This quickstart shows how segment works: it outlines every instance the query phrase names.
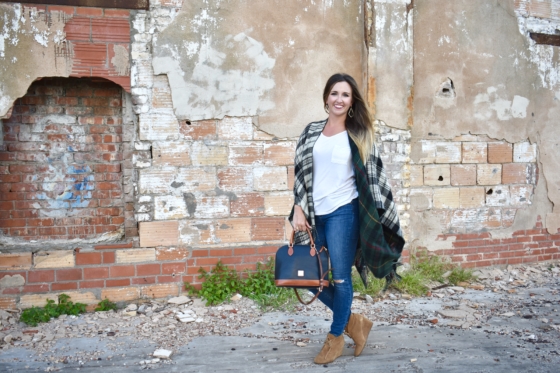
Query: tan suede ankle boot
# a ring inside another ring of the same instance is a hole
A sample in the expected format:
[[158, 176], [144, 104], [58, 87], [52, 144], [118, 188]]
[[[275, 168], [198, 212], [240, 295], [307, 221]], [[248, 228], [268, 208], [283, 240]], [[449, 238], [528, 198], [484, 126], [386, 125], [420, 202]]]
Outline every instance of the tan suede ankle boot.
[[315, 357], [314, 362], [317, 364], [325, 364], [329, 363], [333, 361], [337, 358], [342, 355], [343, 350], [344, 346], [344, 335], [342, 334], [337, 337], [329, 333], [324, 344], [322, 349], [319, 354]]
[[349, 321], [344, 331], [352, 338], [356, 345], [355, 349], [354, 356], [359, 356], [362, 352], [367, 342], [368, 337], [371, 329], [374, 323], [360, 314], [351, 314]]

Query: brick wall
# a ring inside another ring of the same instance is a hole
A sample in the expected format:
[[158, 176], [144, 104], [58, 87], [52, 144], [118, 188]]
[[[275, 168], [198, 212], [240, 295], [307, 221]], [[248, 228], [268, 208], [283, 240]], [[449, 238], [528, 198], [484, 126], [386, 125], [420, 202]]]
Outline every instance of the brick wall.
[[70, 78], [53, 78], [39, 80], [31, 85], [26, 95], [16, 101], [10, 118], [4, 121], [4, 136], [0, 154], [0, 230], [4, 236], [35, 240], [69, 239], [95, 237], [104, 233], [122, 231], [124, 220], [121, 162], [123, 157], [121, 146], [122, 138], [122, 89], [113, 83]]
[[118, 302], [134, 300], [140, 298], [159, 298], [177, 295], [184, 291], [184, 281], [200, 283], [197, 277], [199, 268], [202, 267], [208, 270], [220, 260], [225, 264], [234, 267], [239, 271], [255, 268], [255, 262], [265, 262], [276, 250], [278, 246], [251, 246], [231, 248], [201, 249], [194, 250], [183, 247], [134, 248], [131, 242], [123, 244], [96, 245], [88, 249], [62, 250], [53, 251], [0, 253], [0, 308], [43, 306], [47, 298], [55, 299], [57, 294], [65, 293], [71, 296], [73, 301], [78, 301], [91, 305], [95, 305], [105, 298]]
[[547, 230], [543, 229], [541, 218], [539, 217], [534, 229], [514, 231], [511, 238], [493, 239], [488, 232], [453, 235], [455, 234], [440, 235], [437, 240], [444, 241], [452, 241], [452, 248], [432, 251], [433, 254], [449, 258], [453, 262], [464, 268], [526, 263], [547, 261], [560, 259], [560, 232], [556, 234], [549, 234]]
[[57, 17], [63, 19], [64, 24], [65, 41], [57, 48], [57, 55], [72, 60], [71, 77], [102, 77], [118, 84], [126, 90], [130, 92], [130, 10], [120, 9], [111, 9], [50, 5], [25, 5], [36, 8], [39, 12], [43, 12], [45, 17]]
[[439, 220], [444, 233], [469, 233], [501, 228], [509, 228], [513, 223], [518, 210], [530, 205], [538, 175], [536, 145], [528, 142], [512, 143], [494, 141], [484, 136], [467, 135], [458, 137], [452, 141], [431, 141], [423, 140], [415, 143], [416, 153], [421, 155], [418, 161], [410, 166], [410, 196], [415, 200], [413, 208], [420, 210], [430, 210]]

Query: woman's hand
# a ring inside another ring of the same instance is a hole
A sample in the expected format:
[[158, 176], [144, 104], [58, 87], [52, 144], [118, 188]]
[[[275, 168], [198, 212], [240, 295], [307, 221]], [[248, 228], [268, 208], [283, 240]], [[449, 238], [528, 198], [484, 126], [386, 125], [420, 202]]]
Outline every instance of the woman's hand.
[[293, 227], [296, 232], [299, 231], [303, 231], [307, 228], [311, 229], [310, 225], [307, 221], [303, 212], [302, 208], [298, 205], [294, 205], [293, 226]]

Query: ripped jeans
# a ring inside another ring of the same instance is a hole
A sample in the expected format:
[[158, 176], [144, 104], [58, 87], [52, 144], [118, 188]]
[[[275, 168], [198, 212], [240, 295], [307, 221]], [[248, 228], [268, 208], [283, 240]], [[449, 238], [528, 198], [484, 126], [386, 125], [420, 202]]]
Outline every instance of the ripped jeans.
[[[315, 216], [316, 232], [315, 242], [318, 248], [324, 245], [328, 248], [331, 260], [332, 276], [335, 284], [324, 288], [318, 298], [323, 303], [333, 312], [333, 319], [330, 333], [336, 337], [342, 334], [351, 314], [351, 306], [353, 298], [353, 291], [351, 273], [359, 237], [359, 223], [358, 198], [326, 215]], [[316, 288], [310, 291], [317, 293]]]

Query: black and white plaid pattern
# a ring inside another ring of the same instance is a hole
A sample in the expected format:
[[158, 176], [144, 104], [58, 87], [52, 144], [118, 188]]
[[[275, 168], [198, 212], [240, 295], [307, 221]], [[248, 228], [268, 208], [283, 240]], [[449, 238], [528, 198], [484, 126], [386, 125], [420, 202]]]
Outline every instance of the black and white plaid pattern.
[[[360, 219], [361, 248], [360, 252], [362, 260], [356, 257], [357, 261], [365, 263], [357, 269], [362, 270], [367, 266], [378, 277], [384, 277], [389, 264], [398, 259], [404, 245], [404, 239], [401, 230], [396, 206], [393, 201], [392, 195], [377, 148], [373, 146], [365, 166], [362, 163], [357, 153], [357, 148], [350, 137], [354, 168], [359, 167], [363, 172], [356, 172], [360, 204], [365, 217]], [[313, 122], [306, 126], [297, 144], [295, 159], [295, 170], [294, 193], [295, 203], [301, 207], [310, 225], [315, 228], [315, 220], [313, 200], [313, 147], [326, 124], [326, 120]], [[295, 239], [296, 244], [309, 244], [309, 239], [307, 233], [297, 231]], [[369, 185], [369, 195], [364, 195], [363, 191], [368, 189]], [[289, 220], [293, 220], [293, 208]], [[378, 226], [380, 221], [382, 227]]]

